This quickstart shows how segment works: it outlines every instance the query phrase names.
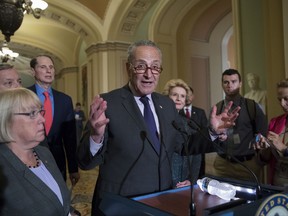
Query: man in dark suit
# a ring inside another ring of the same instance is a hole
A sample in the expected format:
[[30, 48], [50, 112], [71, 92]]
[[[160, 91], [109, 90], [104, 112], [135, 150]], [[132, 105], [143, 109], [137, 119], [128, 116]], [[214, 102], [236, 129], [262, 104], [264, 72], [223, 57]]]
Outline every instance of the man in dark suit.
[[[166, 190], [172, 188], [171, 162], [171, 158], [174, 151], [182, 152], [182, 145], [176, 142], [181, 140], [176, 138], [182, 135], [174, 128], [172, 123], [177, 124], [177, 120], [179, 115], [172, 100], [165, 96], [154, 92], [158, 82], [162, 68], [162, 54], [160, 49], [152, 41], [142, 40], [131, 45], [128, 49], [128, 60], [126, 64], [127, 71], [129, 75], [129, 83], [123, 87], [94, 98], [90, 107], [89, 123], [86, 127], [78, 148], [79, 166], [83, 169], [91, 169], [100, 164], [98, 177], [92, 203], [92, 215], [103, 215], [98, 206], [105, 193], [112, 193], [128, 197], [160, 191]], [[221, 114], [216, 117], [216, 106], [212, 114], [210, 135], [216, 136], [226, 131], [226, 127], [232, 126], [237, 116], [238, 108], [233, 111], [231, 115], [227, 113], [232, 104]], [[207, 145], [196, 146], [190, 145], [190, 152], [200, 152], [213, 149], [211, 143], [206, 141]], [[201, 136], [192, 136], [192, 140], [200, 139], [207, 140]], [[149, 113], [151, 121], [146, 120]], [[209, 136], [207, 128], [206, 135]]]
[[[185, 116], [193, 121], [192, 125], [194, 126], [193, 131], [193, 133], [196, 133], [198, 127], [203, 128], [207, 127], [208, 125], [208, 121], [204, 110], [195, 106], [192, 106], [192, 104], [194, 97], [194, 91], [192, 87], [190, 86], [189, 85], [190, 91], [186, 100], [186, 104], [180, 112], [180, 114]], [[192, 161], [198, 163], [200, 160], [201, 162], [202, 163], [194, 166], [197, 166], [199, 165], [199, 176], [198, 178], [203, 176], [205, 173], [205, 154], [194, 155], [195, 160]]]
[[[46, 141], [65, 180], [66, 180], [66, 160], [67, 158], [69, 175], [72, 185], [75, 185], [78, 181], [80, 177], [78, 170], [78, 166], [76, 154], [77, 145], [76, 130], [76, 126], [72, 101], [71, 97], [63, 93], [51, 88], [55, 75], [54, 63], [51, 57], [46, 55], [40, 55], [30, 60], [30, 66], [35, 79], [36, 84], [28, 88], [36, 93], [43, 105], [45, 99], [44, 92], [48, 92], [52, 107], [52, 124], [50, 129], [45, 126], [46, 134]], [[46, 120], [48, 110], [46, 110], [45, 119]]]

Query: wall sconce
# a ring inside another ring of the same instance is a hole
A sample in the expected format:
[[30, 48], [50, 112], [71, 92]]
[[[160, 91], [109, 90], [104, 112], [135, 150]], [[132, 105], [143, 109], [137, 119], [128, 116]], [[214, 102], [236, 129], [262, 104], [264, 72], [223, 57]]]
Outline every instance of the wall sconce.
[[0, 57], [2, 61], [2, 63], [7, 62], [9, 60], [10, 60], [14, 61], [16, 57], [17, 58], [19, 55], [19, 53], [14, 52], [8, 48], [7, 42], [5, 41], [4, 40], [3, 45], [0, 51]]
[[2, 33], [5, 37], [6, 42], [10, 42], [10, 37], [14, 35], [15, 31], [21, 26], [23, 19], [23, 17], [25, 13], [29, 14], [32, 13], [35, 18], [39, 19], [41, 16], [41, 12], [47, 8], [48, 4], [43, 0], [0, 0], [0, 29]]

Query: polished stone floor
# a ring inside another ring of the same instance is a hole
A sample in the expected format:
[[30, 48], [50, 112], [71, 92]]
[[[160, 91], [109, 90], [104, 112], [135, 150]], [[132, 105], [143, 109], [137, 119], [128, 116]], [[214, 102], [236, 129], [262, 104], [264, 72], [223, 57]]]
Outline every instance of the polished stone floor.
[[[71, 200], [72, 206], [80, 212], [82, 216], [90, 216], [91, 214], [91, 203], [95, 185], [98, 175], [98, 168], [95, 168], [95, 169], [87, 171], [80, 170], [80, 180], [72, 190], [72, 195]], [[70, 185], [68, 181], [68, 187], [71, 191], [71, 183]]]

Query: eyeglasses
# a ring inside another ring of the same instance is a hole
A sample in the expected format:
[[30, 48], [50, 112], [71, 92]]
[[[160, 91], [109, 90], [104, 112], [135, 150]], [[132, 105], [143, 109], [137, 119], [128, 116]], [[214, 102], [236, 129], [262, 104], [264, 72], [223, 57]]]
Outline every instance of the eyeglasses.
[[41, 109], [39, 110], [34, 110], [28, 113], [14, 113], [14, 115], [23, 115], [28, 116], [32, 119], [38, 118], [37, 117], [39, 113], [43, 116], [45, 115], [45, 110]]
[[150, 69], [153, 75], [159, 75], [163, 70], [163, 68], [156, 65], [153, 65], [149, 67], [145, 64], [138, 64], [137, 66], [133, 67], [133, 66], [130, 62], [130, 64], [133, 68], [137, 74], [145, 74], [143, 73], [147, 72], [148, 69]]

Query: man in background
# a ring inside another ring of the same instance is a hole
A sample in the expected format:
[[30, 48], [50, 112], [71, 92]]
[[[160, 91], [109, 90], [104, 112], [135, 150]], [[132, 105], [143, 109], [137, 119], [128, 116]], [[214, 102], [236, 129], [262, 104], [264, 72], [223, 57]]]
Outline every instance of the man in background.
[[[263, 166], [258, 164], [254, 149], [249, 148], [250, 142], [255, 138], [255, 134], [261, 133], [262, 135], [266, 136], [267, 132], [267, 121], [263, 112], [259, 105], [255, 101], [245, 98], [240, 95], [240, 89], [242, 85], [241, 76], [237, 70], [233, 69], [228, 69], [223, 72], [222, 77], [222, 87], [225, 93], [225, 99], [216, 104], [218, 113], [232, 100], [234, 106], [240, 106], [241, 108], [239, 115], [235, 123], [235, 125], [227, 130], [227, 139], [220, 144], [224, 151], [225, 152], [218, 152], [215, 159], [214, 164], [215, 171], [217, 176], [232, 178], [240, 180], [254, 180], [249, 171], [239, 164], [239, 161], [247, 166], [250, 170], [254, 172], [260, 181], [263, 174]], [[239, 160], [237, 161], [230, 156], [233, 156]]]
[[83, 122], [87, 120], [86, 119], [85, 114], [81, 108], [81, 103], [79, 102], [77, 102], [75, 106], [74, 112], [75, 114], [76, 125], [77, 135], [77, 145], [79, 145], [81, 136], [83, 131]]
[[6, 63], [2, 63], [1, 65], [0, 63], [0, 91], [11, 88], [17, 88], [22, 86], [22, 81], [18, 73], [14, 67], [15, 66]]
[[46, 112], [44, 117], [45, 119], [45, 128], [48, 146], [53, 155], [60, 170], [63, 176], [64, 180], [66, 180], [66, 161], [67, 159], [69, 175], [72, 185], [75, 185], [78, 181], [80, 177], [78, 170], [78, 166], [76, 154], [77, 143], [76, 126], [73, 105], [71, 97], [61, 92], [57, 91], [51, 87], [54, 80], [55, 74], [54, 62], [50, 56], [44, 55], [40, 55], [30, 60], [30, 66], [36, 83], [28, 88], [36, 93], [41, 101]]

